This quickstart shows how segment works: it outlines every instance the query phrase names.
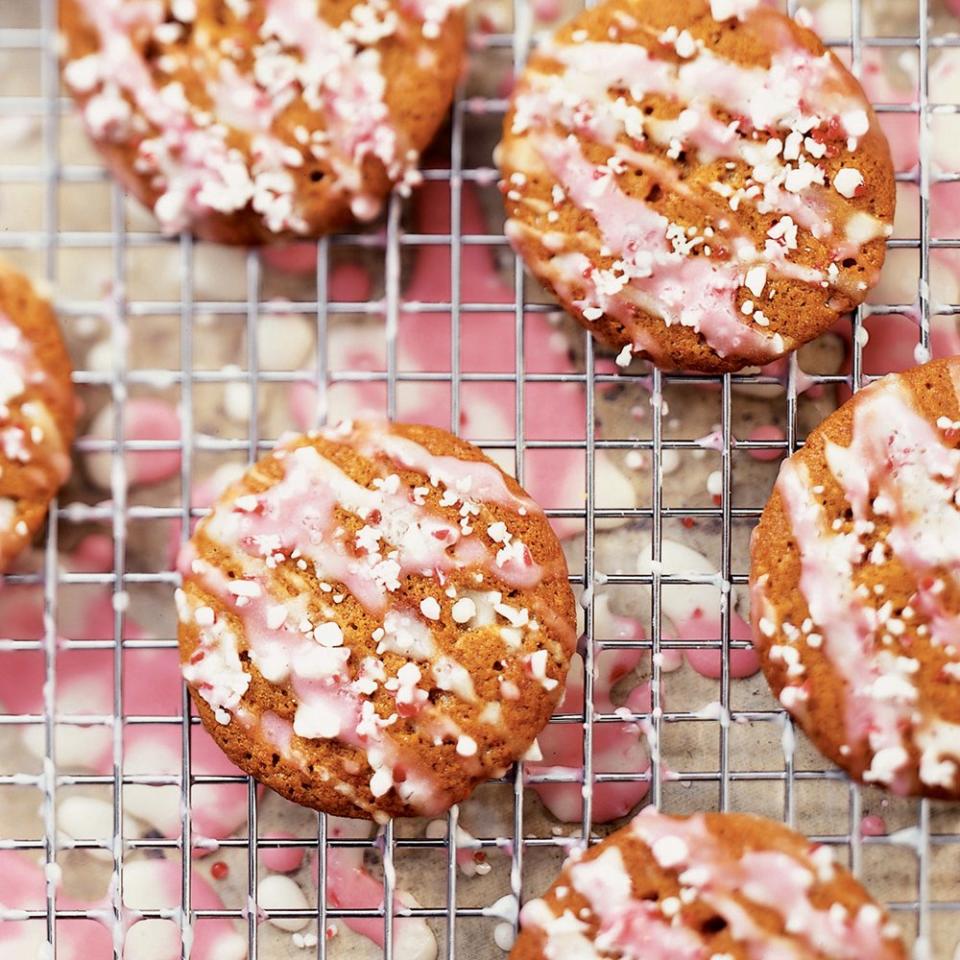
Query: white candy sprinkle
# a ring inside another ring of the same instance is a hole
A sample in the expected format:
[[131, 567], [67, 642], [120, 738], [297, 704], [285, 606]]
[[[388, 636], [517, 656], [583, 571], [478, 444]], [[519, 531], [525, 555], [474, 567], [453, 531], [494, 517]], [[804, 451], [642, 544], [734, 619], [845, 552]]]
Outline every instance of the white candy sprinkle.
[[322, 645], [328, 647], [337, 647], [343, 645], [343, 635], [341, 627], [335, 622], [330, 621], [319, 625], [313, 631], [313, 635], [315, 640]]
[[452, 608], [452, 616], [454, 621], [459, 624], [468, 623], [476, 614], [476, 606], [473, 600], [468, 597], [464, 597], [456, 601]]
[[308, 903], [303, 891], [296, 882], [289, 877], [279, 874], [271, 874], [260, 881], [257, 887], [257, 903], [268, 915], [268, 923], [284, 931], [295, 932], [301, 930], [310, 923], [309, 917], [295, 918], [275, 918], [269, 916], [272, 911], [308, 909]]
[[864, 179], [861, 173], [855, 168], [844, 167], [834, 177], [833, 184], [838, 193], [847, 198], [852, 198], [856, 195], [857, 191], [864, 183]]
[[751, 292], [755, 297], [759, 297], [762, 293], [766, 283], [767, 275], [767, 271], [765, 267], [761, 266], [754, 266], [748, 270], [745, 279], [744, 284]]
[[869, 126], [869, 120], [865, 111], [861, 109], [847, 112], [841, 115], [841, 121], [846, 132], [853, 137], [860, 137], [867, 133]]
[[663, 867], [668, 869], [684, 862], [690, 853], [686, 844], [680, 837], [668, 835], [656, 840], [652, 847], [652, 851], [657, 862]]
[[422, 600], [419, 606], [422, 614], [427, 618], [434, 621], [439, 620], [441, 613], [441, 609], [438, 601], [433, 597], [427, 597]]

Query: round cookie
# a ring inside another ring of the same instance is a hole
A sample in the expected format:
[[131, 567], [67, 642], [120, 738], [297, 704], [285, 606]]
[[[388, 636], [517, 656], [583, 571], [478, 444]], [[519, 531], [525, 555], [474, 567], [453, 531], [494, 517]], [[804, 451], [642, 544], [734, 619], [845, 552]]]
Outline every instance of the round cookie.
[[383, 820], [390, 816], [437, 815], [523, 755], [558, 704], [575, 640], [575, 611], [563, 553], [544, 513], [479, 449], [435, 427], [348, 421], [334, 428], [287, 440], [226, 491], [179, 558], [185, 584], [178, 595], [182, 669], [204, 724], [234, 762], [288, 799], [337, 815]]
[[52, 306], [36, 292], [29, 279], [0, 260], [0, 571], [7, 569], [15, 556], [29, 543], [45, 519], [49, 504], [70, 473], [69, 450], [75, 434], [75, 408], [70, 362]]
[[762, 666], [775, 694], [824, 754], [859, 780], [888, 787], [898, 793], [960, 800], [960, 399], [960, 359], [951, 357], [886, 377], [859, 392], [811, 433], [802, 450], [785, 462], [751, 542], [751, 615]]
[[201, 238], [223, 243], [256, 244], [315, 236], [376, 217], [391, 186], [418, 183], [417, 161], [446, 115], [462, 65], [465, 43], [464, 0], [133, 0], [60, 0], [60, 26], [64, 41], [64, 81], [79, 104], [89, 133], [123, 186], [154, 211], [165, 234], [189, 229]]
[[588, 331], [617, 352], [622, 366], [637, 354], [664, 368], [718, 373], [771, 362], [829, 329], [840, 316], [858, 305], [878, 276], [893, 221], [895, 186], [889, 148], [860, 85], [813, 33], [777, 12], [749, 0], [605, 0], [562, 27], [532, 55], [511, 99], [498, 152], [507, 217], [506, 234], [533, 274]]
[[648, 958], [652, 960], [745, 960], [789, 957], [798, 960], [905, 960], [906, 953], [896, 927], [847, 870], [835, 863], [828, 847], [816, 846], [782, 824], [752, 815], [707, 813], [686, 817], [667, 816], [648, 806], [629, 824], [583, 854], [569, 858], [555, 884], [541, 898], [526, 902], [521, 912], [521, 932], [509, 960], [549, 960], [568, 957]]

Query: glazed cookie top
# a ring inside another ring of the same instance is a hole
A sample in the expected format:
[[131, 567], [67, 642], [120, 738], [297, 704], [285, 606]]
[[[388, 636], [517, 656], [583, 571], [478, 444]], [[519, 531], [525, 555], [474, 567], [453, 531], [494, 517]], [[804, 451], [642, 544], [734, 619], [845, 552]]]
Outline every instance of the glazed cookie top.
[[767, 363], [815, 337], [860, 301], [877, 278], [892, 227], [895, 187], [889, 149], [860, 85], [809, 30], [756, 2], [727, 0], [608, 0], [577, 17], [538, 47], [519, 81], [508, 112], [498, 156], [507, 211], [506, 233], [532, 271], [589, 330], [617, 351], [624, 366], [637, 353], [664, 367], [714, 372]]
[[60, 25], [65, 38], [64, 81], [81, 105], [86, 126], [120, 180], [154, 211], [165, 233], [191, 229], [203, 238], [222, 242], [251, 243], [321, 234], [351, 221], [375, 218], [391, 185], [416, 183], [418, 158], [446, 114], [462, 61], [464, 42], [463, 0], [60, 0]]
[[652, 960], [893, 960], [906, 957], [897, 929], [846, 869], [834, 863], [829, 848], [812, 846], [805, 838], [777, 822], [742, 814], [700, 814], [690, 817], [667, 816], [648, 806], [628, 825], [582, 855], [570, 857], [557, 881], [542, 898], [529, 901], [521, 911], [522, 930], [510, 960], [601, 957]]
[[511, 479], [474, 447], [437, 428], [372, 422], [347, 424], [284, 442], [223, 496], [180, 557], [185, 586], [179, 594], [183, 672], [209, 729], [235, 762], [290, 799], [337, 814], [364, 817], [438, 813], [466, 795], [476, 783], [502, 772], [527, 750], [558, 701], [574, 644], [574, 605], [561, 548], [543, 513]]
[[802, 450], [786, 461], [752, 540], [752, 619], [764, 669], [776, 695], [825, 754], [859, 779], [905, 793], [960, 799], [960, 415], [960, 358], [933, 362], [877, 381], [854, 396], [811, 434]]
[[27, 544], [43, 522], [49, 502], [70, 474], [69, 447], [73, 440], [75, 412], [70, 363], [51, 304], [39, 296], [27, 278], [0, 261], [0, 570], [6, 569], [15, 555]]

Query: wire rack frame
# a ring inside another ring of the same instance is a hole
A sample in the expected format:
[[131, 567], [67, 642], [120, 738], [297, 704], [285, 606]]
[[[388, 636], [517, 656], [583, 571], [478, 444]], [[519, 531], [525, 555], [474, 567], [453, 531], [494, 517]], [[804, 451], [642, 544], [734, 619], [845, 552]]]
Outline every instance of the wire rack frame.
[[[250, 960], [258, 958], [257, 850], [303, 843], [259, 838], [256, 787], [250, 778], [192, 774], [190, 728], [198, 723], [184, 689], [179, 717], [124, 716], [122, 650], [173, 647], [173, 639], [123, 640], [125, 589], [135, 583], [176, 584], [176, 575], [166, 571], [134, 572], [125, 568], [128, 522], [141, 519], [179, 519], [184, 538], [201, 510], [190, 508], [193, 467], [197, 451], [243, 451], [251, 461], [273, 443], [258, 434], [258, 390], [261, 384], [309, 379], [317, 385], [316, 419], [322, 422], [331, 383], [374, 380], [386, 383], [388, 416], [396, 414], [398, 386], [409, 381], [449, 383], [451, 424], [459, 425], [462, 384], [487, 380], [516, 382], [513, 441], [470, 437], [487, 449], [512, 449], [516, 476], [523, 483], [525, 449], [572, 447], [585, 451], [585, 509], [549, 511], [554, 516], [584, 519], [583, 568], [572, 571], [571, 582], [585, 587], [585, 684], [583, 712], [554, 717], [553, 722], [583, 727], [583, 836], [591, 834], [594, 783], [649, 777], [651, 803], [661, 804], [664, 780], [657, 762], [644, 774], [595, 774], [592, 753], [595, 724], [623, 721], [622, 714], [604, 714], [593, 705], [594, 605], [593, 583], [649, 586], [652, 598], [652, 634], [644, 641], [604, 641], [604, 647], [635, 646], [652, 652], [652, 711], [633, 718], [651, 724], [656, 743], [665, 722], [706, 720], [694, 713], [665, 710], [660, 701], [660, 651], [684, 645], [661, 637], [662, 587], [699, 581], [689, 576], [602, 574], [595, 565], [595, 522], [614, 517], [646, 520], [651, 527], [653, 559], [661, 559], [664, 521], [682, 515], [722, 520], [720, 577], [725, 589], [746, 583], [746, 573], [732, 570], [731, 528], [734, 522], [756, 519], [759, 508], [734, 507], [731, 494], [732, 450], [794, 451], [800, 444], [797, 422], [799, 367], [792, 357], [786, 386], [786, 441], [734, 441], [731, 425], [732, 384], [773, 382], [757, 375], [677, 376], [652, 371], [652, 436], [644, 441], [606, 440], [595, 436], [595, 389], [625, 379], [596, 368], [592, 339], [583, 335], [583, 372], [557, 375], [527, 373], [524, 358], [525, 315], [548, 307], [525, 302], [522, 264], [513, 261], [513, 305], [460, 302], [461, 252], [469, 245], [504, 246], [502, 233], [468, 234], [461, 232], [462, 184], [489, 181], [491, 168], [464, 166], [464, 124], [471, 111], [504, 112], [503, 99], [466, 99], [462, 82], [453, 109], [449, 166], [425, 175], [449, 185], [451, 218], [449, 235], [406, 233], [400, 218], [405, 200], [394, 194], [387, 205], [384, 239], [365, 234], [329, 237], [317, 244], [315, 301], [283, 306], [312, 315], [316, 329], [315, 372], [260, 372], [257, 359], [256, 319], [278, 308], [259, 301], [261, 267], [256, 250], [246, 256], [246, 303], [195, 300], [193, 241], [179, 237], [180, 303], [127, 300], [124, 295], [128, 251], [158, 240], [153, 234], [126, 232], [123, 193], [112, 187], [110, 231], [60, 231], [57, 199], [61, 184], [105, 182], [104, 170], [69, 163], [60, 156], [59, 122], [70, 106], [60, 91], [56, 46], [56, 0], [31, 0], [39, 6], [40, 28], [0, 27], [0, 50], [39, 51], [41, 95], [0, 97], [0, 116], [28, 115], [41, 119], [44, 162], [38, 167], [0, 167], [1, 183], [40, 183], [44, 195], [41, 229], [0, 233], [0, 248], [41, 251], [47, 280], [56, 282], [59, 249], [106, 246], [111, 252], [115, 287], [109, 303], [62, 299], [56, 306], [65, 318], [106, 312], [112, 318], [114, 367], [108, 372], [77, 369], [76, 384], [109, 388], [113, 403], [112, 439], [77, 441], [77, 453], [110, 452], [113, 466], [110, 506], [51, 505], [41, 575], [7, 575], [5, 583], [42, 585], [45, 628], [41, 641], [3, 641], [0, 649], [42, 649], [45, 664], [44, 715], [2, 715], [0, 724], [42, 724], [46, 756], [39, 777], [0, 776], [0, 785], [30, 782], [43, 791], [43, 838], [5, 842], [4, 847], [40, 852], [49, 868], [59, 853], [56, 811], [58, 788], [92, 783], [111, 787], [113, 803], [113, 875], [107, 921], [122, 931], [124, 853], [143, 848], [181, 850], [181, 904], [174, 917], [186, 933], [197, 918], [225, 915], [246, 922]], [[113, 639], [83, 646], [113, 650], [114, 699], [110, 716], [71, 716], [69, 722], [111, 727], [113, 768], [108, 776], [59, 774], [56, 755], [58, 591], [63, 584], [109, 585], [114, 598]], [[933, 174], [928, 119], [935, 112], [957, 111], [958, 106], [929, 101], [929, 54], [932, 49], [960, 45], [960, 37], [929, 36], [928, 0], [915, 0], [917, 33], [898, 37], [864, 38], [862, 0], [850, 0], [851, 35], [829, 39], [832, 46], [848, 47], [855, 72], [867, 47], [914, 49], [920, 62], [916, 103], [875, 105], [880, 113], [909, 112], [918, 116], [921, 159], [916, 172], [897, 176], [919, 186], [919, 237], [890, 240], [890, 247], [919, 251], [919, 346], [928, 350], [931, 313], [955, 314], [960, 306], [930, 303], [930, 250], [960, 247], [960, 240], [933, 240], [930, 235], [930, 183], [958, 181], [960, 174]], [[663, 451], [691, 449], [696, 442], [663, 439], [663, 387], [678, 381], [720, 384], [722, 493], [718, 508], [669, 507], [663, 503], [662, 462]], [[192, 784], [247, 783], [248, 833], [222, 842], [220, 846], [247, 850], [248, 908], [216, 911], [193, 908], [191, 886]], [[583, 441], [528, 441], [525, 436], [525, 387], [539, 382], [582, 384], [586, 396]], [[461, 316], [489, 310], [510, 310], [514, 318], [515, 376], [464, 373], [459, 366]], [[394, 903], [394, 852], [399, 848], [446, 848], [446, 906], [401, 911], [444, 921], [441, 955], [454, 960], [458, 920], [491, 915], [486, 909], [458, 907], [456, 846], [443, 840], [397, 838], [389, 822], [376, 842], [384, 861], [384, 904]], [[932, 848], [960, 842], [960, 836], [931, 831], [931, 804], [915, 802], [917, 877], [915, 897], [888, 904], [899, 917], [915, 919], [918, 959], [929, 955], [932, 911], [960, 911], [960, 903], [932, 898], [930, 862]], [[327, 363], [328, 318], [349, 311], [384, 316], [387, 370], [331, 372]], [[651, 504], [630, 510], [601, 508], [595, 504], [595, 454], [599, 449], [647, 450], [652, 460]], [[342, 244], [384, 247], [386, 288], [383, 300], [362, 305], [332, 301], [327, 293], [330, 250]], [[679, 772], [680, 780], [716, 782], [720, 809], [730, 808], [732, 783], [771, 780], [784, 783], [784, 821], [795, 822], [797, 782], [820, 779], [847, 781], [837, 770], [796, 771], [788, 754], [782, 771], [731, 770], [729, 724], [720, 722], [716, 772]], [[129, 387], [159, 383], [180, 386], [181, 441], [125, 441], [124, 403]], [[180, 837], [166, 840], [123, 838], [124, 787], [141, 783], [178, 785], [181, 797]], [[128, 506], [124, 451], [180, 449], [181, 507]], [[397, 331], [405, 312], [448, 315], [452, 336], [449, 373], [418, 373], [397, 370]], [[250, 386], [249, 432], [241, 442], [194, 436], [194, 387], [237, 380]], [[195, 371], [191, 331], [195, 318], [245, 311], [247, 371]], [[179, 726], [183, 759], [179, 776], [123, 774], [123, 724], [165, 723]], [[127, 370], [126, 351], [131, 319], [172, 312], [179, 315], [180, 370]], [[449, 245], [451, 302], [404, 302], [399, 285], [401, 250], [408, 245]], [[80, 520], [111, 521], [114, 569], [106, 574], [67, 573], [58, 568], [59, 526]], [[526, 778], [519, 763], [508, 775], [513, 797], [510, 891], [520, 903], [526, 849], [559, 843], [558, 839], [524, 834], [523, 783], [556, 780], [555, 775]], [[730, 605], [722, 605], [720, 639], [700, 645], [723, 650], [719, 697], [727, 718], [792, 726], [783, 711], [731, 711], [729, 651], [746, 645], [730, 638]], [[320, 871], [315, 908], [275, 912], [277, 916], [317, 918], [321, 933], [330, 919], [345, 916], [382, 916], [387, 960], [395, 958], [394, 912], [329, 908], [324, 871]], [[855, 873], [862, 868], [864, 846], [892, 842], [887, 837], [860, 838], [861, 789], [849, 783], [847, 832], [812, 839], [847, 848]], [[513, 0], [514, 33], [485, 35], [484, 47], [510, 51], [515, 69], [521, 67], [530, 48], [533, 17], [528, 0]], [[52, 957], [57, 957], [57, 919], [90, 917], [90, 912], [58, 908], [56, 871], [47, 869], [45, 910], [28, 912], [29, 918], [44, 919]], [[861, 307], [852, 318], [852, 375], [818, 377], [816, 382], [862, 386]], [[370, 846], [370, 841], [329, 838], [325, 816], [318, 814], [315, 841], [318, 848]], [[872, 313], [894, 314], [909, 305], [870, 306]], [[458, 810], [448, 813], [447, 837], [456, 836]], [[327, 957], [326, 938], [319, 936], [315, 956]], [[481, 849], [495, 846], [497, 838], [479, 837]], [[123, 946], [118, 932], [113, 955], [120, 960]], [[798, 0], [787, 0], [788, 13], [797, 13]], [[170, 916], [162, 911], [145, 911], [142, 916]]]

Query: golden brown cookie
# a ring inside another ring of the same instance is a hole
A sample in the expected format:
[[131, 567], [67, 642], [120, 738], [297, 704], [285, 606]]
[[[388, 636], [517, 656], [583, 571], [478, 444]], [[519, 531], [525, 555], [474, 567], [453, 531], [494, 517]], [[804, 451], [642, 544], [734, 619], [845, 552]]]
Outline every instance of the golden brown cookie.
[[64, 80], [81, 108], [88, 131], [122, 185], [153, 210], [166, 234], [190, 229], [201, 238], [225, 243], [254, 244], [316, 236], [358, 220], [374, 219], [392, 185], [418, 182], [417, 161], [446, 115], [463, 60], [465, 37], [463, 0], [135, 0], [60, 0], [60, 25], [64, 40]]
[[476, 784], [502, 773], [528, 749], [560, 698], [575, 638], [574, 604], [564, 556], [546, 517], [518, 486], [475, 447], [435, 427], [370, 422], [349, 423], [284, 442], [224, 494], [180, 556], [184, 585], [178, 595], [182, 668], [205, 726], [235, 763], [290, 800], [338, 815], [378, 819], [399, 815], [435, 815], [467, 796]]
[[53, 309], [25, 276], [0, 260], [0, 571], [5, 570], [17, 553], [26, 546], [43, 523], [49, 504], [70, 473], [69, 451], [75, 428], [75, 406], [71, 375], [71, 365]]
[[510, 956], [511, 960], [546, 960], [597, 956], [651, 960], [754, 960], [759, 957], [810, 960], [896, 960], [907, 957], [897, 928], [846, 869], [835, 863], [828, 847], [812, 846], [807, 839], [779, 823], [751, 815], [707, 813], [686, 817], [667, 816], [648, 806], [629, 824], [579, 857], [570, 857], [556, 882], [541, 899], [528, 901], [521, 912], [522, 930]]
[[933, 362], [877, 381], [854, 396], [811, 434], [802, 450], [785, 462], [752, 540], [752, 621], [763, 668], [775, 694], [825, 755], [862, 781], [886, 786], [898, 793], [960, 799], [960, 435], [960, 358]]
[[813, 33], [777, 12], [749, 0], [607, 0], [576, 17], [545, 42], [530, 59], [513, 96], [498, 151], [507, 216], [506, 233], [530, 270], [591, 333], [618, 352], [621, 365], [640, 354], [664, 368], [719, 372], [768, 363], [819, 335], [860, 302], [879, 275], [892, 225], [895, 187], [889, 148], [860, 85]]

